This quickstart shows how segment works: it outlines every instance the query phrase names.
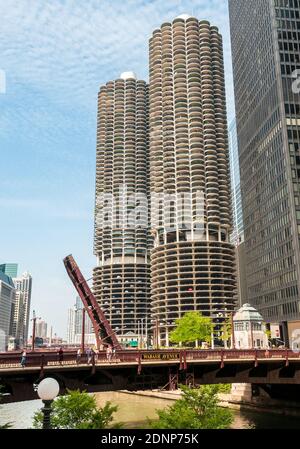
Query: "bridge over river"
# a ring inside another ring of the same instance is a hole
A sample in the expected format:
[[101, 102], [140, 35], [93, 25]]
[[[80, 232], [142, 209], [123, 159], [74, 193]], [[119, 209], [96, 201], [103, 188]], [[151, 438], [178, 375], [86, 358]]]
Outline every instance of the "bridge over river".
[[59, 360], [59, 354], [54, 351], [43, 351], [27, 352], [27, 361], [25, 367], [21, 367], [20, 362], [21, 354], [14, 352], [0, 353], [0, 385], [4, 386], [5, 395], [2, 402], [13, 402], [37, 399], [37, 394], [33, 386], [38, 383], [45, 377], [53, 377], [59, 382], [61, 394], [65, 393], [67, 389], [78, 389], [93, 392], [126, 390], [130, 391], [156, 389], [176, 389], [180, 383], [192, 386], [205, 384], [230, 383], [248, 383], [262, 387], [272, 397], [290, 398], [300, 397], [300, 353], [289, 350], [183, 350], [174, 349], [170, 350], [121, 350], [116, 352], [111, 361], [106, 360], [106, 352], [99, 352], [98, 356], [93, 357], [89, 365], [85, 355], [78, 361], [76, 350], [64, 351], [63, 360]]

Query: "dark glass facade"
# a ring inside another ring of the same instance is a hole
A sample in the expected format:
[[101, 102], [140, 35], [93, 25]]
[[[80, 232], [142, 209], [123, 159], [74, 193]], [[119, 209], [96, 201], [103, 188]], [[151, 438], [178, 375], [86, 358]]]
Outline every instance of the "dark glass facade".
[[237, 124], [245, 239], [245, 253], [248, 291], [248, 301], [260, 311], [267, 322], [284, 323], [300, 319], [300, 250], [299, 246], [300, 224], [300, 94], [296, 92], [295, 85], [296, 70], [300, 70], [300, 0], [229, 0]]

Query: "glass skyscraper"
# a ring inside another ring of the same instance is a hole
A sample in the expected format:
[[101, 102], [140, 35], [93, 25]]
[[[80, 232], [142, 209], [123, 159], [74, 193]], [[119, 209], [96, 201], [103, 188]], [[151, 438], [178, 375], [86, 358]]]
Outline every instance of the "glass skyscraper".
[[12, 279], [8, 275], [4, 274], [2, 270], [0, 270], [0, 352], [3, 352], [7, 350], [8, 339], [10, 330], [11, 310], [14, 302], [15, 296], [15, 290], [14, 285]]
[[300, 230], [300, 97], [295, 80], [300, 66], [300, 0], [229, 0], [236, 108], [243, 212], [244, 218], [245, 249], [248, 290], [248, 301], [261, 312], [266, 321], [281, 324], [282, 337], [286, 342], [300, 319], [300, 248], [299, 244]]
[[10, 335], [15, 338], [17, 347], [21, 347], [26, 344], [28, 337], [29, 330], [30, 310], [31, 303], [32, 285], [32, 276], [26, 271], [23, 275], [13, 279], [14, 285], [16, 289], [15, 299], [12, 308], [11, 324], [11, 328]]
[[233, 219], [233, 231], [231, 235], [231, 242], [237, 245], [243, 241], [243, 216], [241, 195], [240, 176], [239, 160], [238, 147], [238, 143], [236, 125], [236, 120], [233, 120], [229, 127], [229, 154], [230, 162], [231, 184], [232, 199]]
[[232, 207], [233, 213], [233, 231], [230, 237], [231, 241], [236, 247], [237, 277], [237, 302], [241, 305], [248, 302], [247, 293], [247, 279], [245, 263], [245, 253], [244, 232], [243, 217], [241, 193], [239, 160], [238, 143], [236, 124], [236, 120], [233, 120], [229, 127], [229, 156], [230, 162], [231, 184]]
[[14, 263], [6, 263], [0, 265], [0, 271], [1, 271], [8, 276], [12, 278], [16, 278], [18, 274], [18, 264]]

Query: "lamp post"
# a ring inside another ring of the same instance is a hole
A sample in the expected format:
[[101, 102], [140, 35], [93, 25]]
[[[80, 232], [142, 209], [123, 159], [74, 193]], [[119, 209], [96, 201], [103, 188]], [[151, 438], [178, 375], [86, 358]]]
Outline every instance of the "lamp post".
[[41, 317], [36, 317], [35, 310], [33, 310], [33, 318], [30, 320], [33, 322], [32, 337], [32, 352], [34, 352], [35, 346], [35, 342], [36, 326], [36, 320], [39, 319], [40, 321]]
[[234, 316], [234, 312], [232, 311], [230, 315], [231, 323], [231, 332], [232, 336], [231, 334], [232, 340], [232, 349], [235, 349], [236, 348], [235, 337], [234, 318], [233, 320]]
[[137, 325], [137, 330], [138, 328], [137, 335], [138, 335], [137, 339], [138, 343], [138, 349], [140, 349], [140, 320], [138, 320]]
[[85, 315], [86, 311], [84, 307], [82, 310], [82, 329], [81, 346], [81, 350], [83, 356], [85, 349]]
[[144, 349], [144, 318], [142, 318], [141, 321], [141, 349]]
[[45, 405], [42, 409], [43, 415], [43, 429], [51, 429], [51, 421], [50, 417], [52, 410], [51, 404], [55, 398], [59, 393], [59, 384], [55, 379], [51, 378], [44, 378], [39, 384], [37, 390], [38, 395]]
[[148, 320], [146, 315], [145, 322], [145, 335], [146, 345], [146, 349], [148, 349]]

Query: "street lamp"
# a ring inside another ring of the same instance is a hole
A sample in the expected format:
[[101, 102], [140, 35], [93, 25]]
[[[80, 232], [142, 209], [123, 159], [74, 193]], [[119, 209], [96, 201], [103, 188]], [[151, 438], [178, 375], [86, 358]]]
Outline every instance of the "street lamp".
[[51, 424], [50, 417], [52, 410], [51, 405], [56, 396], [59, 394], [59, 390], [60, 388], [58, 383], [55, 379], [51, 378], [45, 378], [39, 383], [37, 391], [38, 395], [44, 404], [44, 408], [42, 408], [43, 415], [43, 429], [51, 429]]

